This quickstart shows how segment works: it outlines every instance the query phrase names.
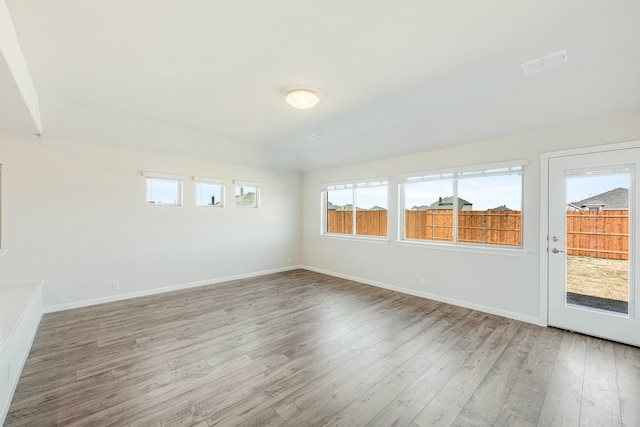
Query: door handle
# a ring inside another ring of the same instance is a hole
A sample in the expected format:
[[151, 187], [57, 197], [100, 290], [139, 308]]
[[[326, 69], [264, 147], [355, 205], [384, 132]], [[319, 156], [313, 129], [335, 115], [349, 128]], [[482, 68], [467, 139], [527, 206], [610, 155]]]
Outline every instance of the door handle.
[[552, 253], [556, 254], [559, 253], [564, 253], [564, 251], [562, 250], [556, 249], [558, 248], [553, 248], [552, 251]]

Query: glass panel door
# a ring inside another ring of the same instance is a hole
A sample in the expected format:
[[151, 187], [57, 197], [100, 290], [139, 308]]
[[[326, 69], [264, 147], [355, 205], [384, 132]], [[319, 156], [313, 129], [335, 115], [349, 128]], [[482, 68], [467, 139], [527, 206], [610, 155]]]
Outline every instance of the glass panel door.
[[629, 286], [629, 249], [630, 167], [616, 169], [592, 169], [573, 171], [565, 171], [566, 223], [566, 284], [565, 295], [567, 304], [588, 309], [601, 310], [628, 316]]
[[549, 158], [548, 229], [548, 320], [550, 325], [595, 336], [640, 346], [640, 323], [635, 301], [635, 273], [638, 267], [638, 243], [635, 237], [635, 228], [639, 218], [636, 207], [637, 195], [637, 170], [640, 159], [640, 149], [633, 148], [574, 155], [564, 155]]

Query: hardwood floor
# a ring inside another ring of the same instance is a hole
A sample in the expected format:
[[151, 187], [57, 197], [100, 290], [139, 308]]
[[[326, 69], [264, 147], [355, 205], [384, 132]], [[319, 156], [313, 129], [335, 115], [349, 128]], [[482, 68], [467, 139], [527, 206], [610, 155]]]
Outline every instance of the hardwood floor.
[[5, 426], [297, 426], [316, 425], [339, 426], [475, 426], [640, 425], [640, 349], [567, 332], [537, 326], [306, 271], [299, 270], [44, 315], [12, 403]]

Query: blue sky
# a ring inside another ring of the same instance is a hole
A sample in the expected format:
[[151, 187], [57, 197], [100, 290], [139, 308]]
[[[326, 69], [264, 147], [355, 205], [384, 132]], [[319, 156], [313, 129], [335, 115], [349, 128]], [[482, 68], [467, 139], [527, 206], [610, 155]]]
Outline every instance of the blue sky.
[[[458, 196], [472, 203], [474, 210], [485, 210], [504, 205], [513, 210], [520, 210], [522, 193], [521, 188], [521, 176], [516, 174], [458, 180]], [[630, 176], [629, 172], [611, 171], [584, 173], [567, 176], [566, 181], [566, 190], [567, 202], [575, 202], [619, 187], [628, 189]], [[407, 184], [405, 194], [405, 208], [410, 208], [414, 206], [429, 205], [434, 202], [440, 197], [448, 197], [452, 195], [452, 180], [444, 180]], [[386, 187], [359, 188], [357, 206], [366, 209], [376, 206], [388, 208]], [[329, 191], [329, 202], [341, 206], [352, 203], [352, 190]]]
[[[464, 179], [459, 181], [459, 197], [471, 202], [475, 210], [484, 210], [504, 205], [511, 209], [520, 210], [521, 202], [521, 175], [504, 175], [503, 176], [487, 177], [471, 179]], [[451, 179], [442, 181], [429, 181], [417, 183], [407, 184], [405, 195], [405, 207], [410, 208], [414, 206], [429, 205], [441, 198], [452, 196], [453, 187]], [[371, 188], [361, 188], [357, 190], [358, 197], [357, 206], [361, 208], [368, 209], [376, 205], [388, 208], [387, 191], [385, 187], [373, 187]], [[334, 204], [341, 206], [352, 203], [352, 190], [329, 191], [328, 201]]]
[[[361, 188], [357, 190], [358, 198], [356, 205], [360, 208], [365, 209], [369, 209], [375, 206], [386, 208], [388, 208], [388, 204], [387, 187], [370, 187], [368, 188]], [[330, 191], [328, 195], [328, 201], [335, 205], [342, 206], [353, 203], [352, 196], [353, 193], [351, 189], [343, 190]]]
[[593, 174], [585, 174], [569, 176], [566, 179], [566, 203], [579, 201], [620, 187], [629, 189], [630, 177], [630, 173], [613, 173]]
[[[520, 210], [522, 194], [521, 185], [521, 176], [515, 174], [478, 178], [462, 179], [458, 180], [458, 197], [472, 203], [474, 210], [486, 210], [504, 205], [513, 210]], [[432, 181], [407, 185], [405, 196], [405, 207], [410, 208], [414, 206], [429, 205], [442, 197], [452, 197], [453, 187], [451, 179], [443, 181]]]

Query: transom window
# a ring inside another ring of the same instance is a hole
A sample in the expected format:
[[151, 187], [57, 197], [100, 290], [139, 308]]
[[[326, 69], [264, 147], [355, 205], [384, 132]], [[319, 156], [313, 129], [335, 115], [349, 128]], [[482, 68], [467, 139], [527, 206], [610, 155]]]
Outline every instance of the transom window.
[[182, 206], [182, 189], [183, 181], [182, 177], [183, 176], [150, 172], [142, 172], [146, 179], [146, 200], [147, 204], [161, 205], [178, 206]]
[[522, 247], [522, 190], [524, 161], [504, 165], [492, 165], [470, 169], [407, 176], [402, 179], [400, 187], [403, 213], [401, 217], [403, 222], [401, 239], [405, 240], [518, 247]]
[[196, 200], [196, 205], [201, 206], [224, 207], [225, 181], [220, 179], [201, 177], [193, 177], [195, 182]]
[[378, 180], [353, 182], [342, 184], [328, 185], [322, 188], [324, 210], [322, 230], [323, 234], [380, 237], [387, 237], [388, 215], [388, 181], [383, 178]]
[[260, 196], [261, 184], [256, 182], [234, 181], [235, 185], [235, 207], [260, 208]]

